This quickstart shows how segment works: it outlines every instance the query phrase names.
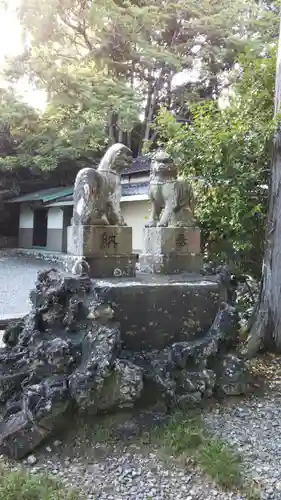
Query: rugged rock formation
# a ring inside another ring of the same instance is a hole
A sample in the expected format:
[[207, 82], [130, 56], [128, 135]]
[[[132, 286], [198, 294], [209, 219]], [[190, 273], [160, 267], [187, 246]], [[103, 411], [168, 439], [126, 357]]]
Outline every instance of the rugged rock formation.
[[127, 350], [122, 341], [118, 324], [114, 323], [113, 312], [109, 304], [103, 302], [97, 294], [94, 285], [87, 276], [72, 277], [50, 270], [39, 275], [35, 290], [31, 295], [33, 310], [21, 321], [8, 327], [4, 336], [5, 348], [0, 350], [0, 401], [2, 405], [2, 418], [0, 424], [0, 452], [18, 459], [26, 455], [67, 421], [69, 412], [86, 411], [96, 414], [133, 406], [136, 401], [143, 402], [160, 400], [169, 408], [174, 406], [194, 404], [218, 391], [223, 394], [240, 394], [252, 388], [244, 362], [228, 353], [236, 348], [239, 317], [233, 305], [223, 304], [210, 329], [201, 339], [187, 342], [178, 342], [161, 351], [132, 352]]

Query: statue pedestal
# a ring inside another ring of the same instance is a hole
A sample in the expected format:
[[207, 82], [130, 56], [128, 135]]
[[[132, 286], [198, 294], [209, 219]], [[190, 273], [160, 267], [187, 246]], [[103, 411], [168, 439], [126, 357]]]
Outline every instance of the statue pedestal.
[[140, 270], [147, 273], [168, 274], [176, 274], [186, 272], [199, 272], [202, 267], [202, 260], [200, 252], [200, 229], [197, 227], [153, 227], [149, 228], [144, 228], [144, 243], [143, 252], [140, 256]]
[[132, 253], [132, 227], [111, 226], [107, 225], [103, 226], [77, 225], [67, 227], [67, 251], [69, 254], [84, 258], [90, 267], [89, 273], [90, 277], [97, 278], [110, 277], [135, 276], [136, 255]]

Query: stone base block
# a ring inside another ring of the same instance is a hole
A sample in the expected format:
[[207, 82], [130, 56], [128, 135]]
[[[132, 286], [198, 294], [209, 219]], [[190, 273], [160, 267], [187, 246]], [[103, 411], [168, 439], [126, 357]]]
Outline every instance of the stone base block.
[[192, 341], [201, 338], [211, 326], [218, 311], [221, 295], [221, 287], [218, 276], [205, 277], [192, 273], [184, 273], [180, 275], [167, 276], [137, 273], [135, 278], [110, 278], [106, 280], [95, 280], [95, 286], [101, 298], [105, 297], [110, 304], [115, 313], [114, 318], [120, 324], [121, 338], [125, 349], [137, 352], [163, 349], [175, 342]]
[[140, 255], [139, 260], [139, 267], [141, 272], [148, 273], [162, 274], [166, 275], [171, 274], [179, 274], [183, 272], [199, 272], [202, 268], [203, 263], [202, 258], [200, 254], [184, 254], [171, 253], [167, 254], [144, 254]]
[[132, 254], [132, 228], [127, 226], [123, 227], [119, 226], [111, 226], [107, 225], [103, 226], [77, 226], [73, 225], [68, 227], [67, 232], [67, 253], [74, 255], [88, 257], [93, 257], [116, 256]]
[[121, 277], [134, 277], [136, 272], [136, 262], [137, 256], [134, 254], [130, 254], [128, 255], [114, 256], [92, 257], [86, 257], [86, 260], [89, 265], [89, 276], [92, 278], [98, 278]]
[[200, 255], [200, 229], [197, 227], [152, 227], [144, 229], [144, 249], [142, 254], [139, 259], [141, 272], [169, 275], [167, 274], [178, 274], [184, 272], [199, 272], [202, 267], [202, 259]]
[[146, 254], [158, 255], [165, 254], [200, 254], [200, 229], [197, 227], [152, 227], [148, 228], [144, 228], [144, 242], [143, 253]]

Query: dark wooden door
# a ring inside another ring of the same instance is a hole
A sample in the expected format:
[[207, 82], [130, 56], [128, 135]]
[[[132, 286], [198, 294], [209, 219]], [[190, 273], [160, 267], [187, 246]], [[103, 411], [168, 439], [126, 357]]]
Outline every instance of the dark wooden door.
[[47, 220], [48, 210], [46, 209], [39, 209], [34, 211], [34, 215], [33, 236], [33, 246], [40, 247], [46, 247], [47, 243]]

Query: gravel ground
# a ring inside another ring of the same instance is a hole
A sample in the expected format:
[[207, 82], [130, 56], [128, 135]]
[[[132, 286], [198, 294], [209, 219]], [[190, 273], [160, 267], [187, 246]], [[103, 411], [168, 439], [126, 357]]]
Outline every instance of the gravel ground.
[[67, 486], [77, 487], [84, 492], [86, 500], [216, 500], [241, 500], [245, 498], [232, 492], [227, 493], [211, 483], [192, 467], [181, 467], [171, 458], [167, 460], [161, 459], [158, 450], [145, 451], [142, 447], [135, 445], [119, 445], [109, 450], [104, 444], [92, 445], [85, 453], [85, 446], [81, 445], [80, 449], [73, 446], [71, 454], [66, 455], [62, 445], [49, 447], [48, 457], [46, 451], [38, 457], [38, 461], [32, 469], [37, 472], [47, 471], [57, 477]]
[[256, 485], [260, 487], [263, 492], [261, 498], [265, 500], [273, 499], [276, 500], [281, 500], [281, 470], [280, 466], [281, 458], [281, 439], [280, 428], [281, 416], [280, 395], [273, 395], [265, 397], [263, 400], [257, 399], [253, 399], [231, 406], [228, 408], [218, 406], [204, 418], [205, 422], [214, 435], [233, 445], [235, 449], [239, 451], [243, 458], [243, 465], [246, 475], [252, 479]]
[[[65, 485], [77, 487], [84, 493], [86, 500], [234, 500], [250, 499], [235, 492], [224, 492], [190, 463], [183, 467], [172, 457], [164, 457], [162, 451], [156, 448], [145, 447], [143, 443], [128, 440], [125, 436], [115, 444], [109, 444], [107, 439], [93, 437], [93, 427], [90, 433], [81, 435], [77, 429], [61, 441], [55, 441], [32, 457], [37, 462], [30, 467], [35, 472], [47, 471], [60, 479]], [[208, 409], [203, 409], [203, 420], [213, 436], [219, 437], [233, 446], [242, 455], [245, 477], [261, 491], [261, 500], [281, 500], [281, 473], [280, 469], [281, 453], [281, 437], [279, 431], [281, 418], [280, 391], [275, 389], [262, 396], [254, 396], [213, 405]], [[134, 426], [132, 418], [121, 426], [130, 429], [134, 435]]]
[[38, 260], [32, 257], [12, 256], [8, 256], [3, 253], [0, 253], [0, 318], [10, 315], [26, 314], [30, 308], [29, 295], [30, 291], [33, 289], [37, 276], [38, 271], [49, 269], [54, 266], [47, 262]]
[[[183, 466], [172, 457], [165, 457], [160, 449], [145, 446], [143, 442], [128, 439], [128, 435], [134, 436], [135, 420], [131, 417], [115, 428], [129, 429], [129, 434], [122, 436], [117, 443], [110, 444], [106, 436], [94, 436], [95, 428], [91, 426], [86, 435], [77, 428], [69, 434], [54, 442], [31, 457], [36, 463], [29, 467], [35, 472], [47, 471], [57, 477], [67, 486], [76, 486], [85, 496], [86, 500], [232, 500], [250, 499], [235, 492], [225, 492], [212, 482], [190, 463]], [[280, 397], [281, 393], [281, 376], [269, 373], [274, 382], [262, 396], [252, 396], [242, 399], [234, 399], [213, 405], [203, 410], [203, 421], [213, 436], [218, 437], [229, 443], [242, 455], [245, 478], [260, 490], [262, 500], [281, 500], [281, 436], [279, 432], [281, 417]], [[281, 374], [281, 358], [278, 362], [278, 369]]]
[[280, 431], [281, 413], [281, 357], [268, 357], [261, 361], [254, 362], [254, 366], [266, 380], [266, 390], [263, 397], [253, 397], [229, 402], [223, 405], [218, 404], [211, 411], [204, 414], [205, 423], [212, 433], [230, 444], [243, 456], [243, 465], [246, 476], [252, 479], [262, 490], [262, 500], [281, 500], [281, 435]]

